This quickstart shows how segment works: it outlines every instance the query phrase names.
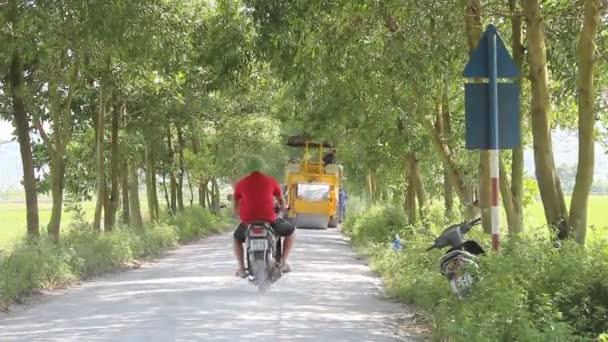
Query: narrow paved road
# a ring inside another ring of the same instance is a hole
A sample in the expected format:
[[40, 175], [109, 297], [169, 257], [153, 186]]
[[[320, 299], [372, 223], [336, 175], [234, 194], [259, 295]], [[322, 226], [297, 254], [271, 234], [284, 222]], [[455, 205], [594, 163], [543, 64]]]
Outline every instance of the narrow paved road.
[[253, 286], [233, 276], [234, 264], [231, 254], [229, 235], [216, 236], [199, 243], [175, 250], [157, 262], [146, 264], [140, 269], [106, 276], [58, 294], [48, 295], [30, 305], [0, 316], [0, 341], [121, 341], [138, 342], [167, 341], [391, 341], [405, 340], [396, 336], [398, 322], [405, 312], [401, 305], [380, 299], [378, 294], [380, 283], [356, 257], [343, 237], [336, 230], [298, 230], [298, 244], [292, 260], [293, 272], [283, 278], [265, 295], [258, 294]]

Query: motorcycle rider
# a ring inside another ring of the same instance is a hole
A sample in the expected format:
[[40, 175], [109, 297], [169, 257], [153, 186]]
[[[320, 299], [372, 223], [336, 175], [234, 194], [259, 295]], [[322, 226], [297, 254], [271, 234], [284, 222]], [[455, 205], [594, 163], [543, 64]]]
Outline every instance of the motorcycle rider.
[[234, 203], [234, 212], [239, 215], [241, 221], [233, 235], [233, 248], [238, 264], [236, 276], [244, 278], [247, 276], [244, 264], [244, 257], [243, 244], [245, 240], [245, 234], [248, 224], [261, 221], [270, 223], [277, 235], [284, 237], [283, 251], [281, 261], [282, 272], [290, 272], [287, 261], [295, 241], [295, 227], [289, 222], [281, 218], [277, 218], [275, 211], [275, 198], [279, 205], [281, 211], [285, 211], [287, 207], [278, 181], [272, 177], [262, 173], [264, 162], [260, 156], [254, 155], [248, 158], [245, 171], [249, 173], [236, 184], [233, 197]]

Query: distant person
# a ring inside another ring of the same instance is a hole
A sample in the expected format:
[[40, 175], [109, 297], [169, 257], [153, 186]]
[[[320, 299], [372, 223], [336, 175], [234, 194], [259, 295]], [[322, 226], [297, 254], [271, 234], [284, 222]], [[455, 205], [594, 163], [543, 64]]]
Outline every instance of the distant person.
[[329, 153], [326, 154], [323, 158], [324, 165], [326, 165], [335, 164], [335, 152], [336, 152], [335, 148], [332, 148]]
[[290, 271], [287, 261], [295, 241], [294, 232], [295, 228], [290, 222], [276, 216], [275, 209], [275, 199], [278, 203], [281, 211], [285, 212], [287, 209], [279, 183], [276, 179], [261, 172], [264, 163], [260, 156], [251, 156], [246, 167], [247, 176], [243, 178], [236, 184], [234, 192], [234, 213], [238, 213], [241, 222], [238, 226], [233, 235], [233, 245], [234, 253], [237, 259], [238, 265], [236, 276], [244, 278], [247, 276], [244, 264], [244, 253], [242, 244], [245, 242], [245, 235], [248, 224], [261, 221], [270, 223], [277, 235], [285, 237], [283, 247], [282, 264], [281, 266], [284, 273]]
[[342, 222], [345, 218], [345, 212], [348, 199], [348, 195], [346, 191], [342, 188], [340, 188], [339, 193], [339, 198], [340, 218], [340, 222]]

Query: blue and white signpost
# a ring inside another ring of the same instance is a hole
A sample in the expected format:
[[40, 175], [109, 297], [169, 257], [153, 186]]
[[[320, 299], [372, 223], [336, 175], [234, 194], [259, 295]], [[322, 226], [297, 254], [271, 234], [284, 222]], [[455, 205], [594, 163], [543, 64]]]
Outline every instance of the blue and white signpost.
[[500, 241], [499, 173], [499, 150], [517, 148], [520, 144], [520, 115], [519, 82], [498, 82], [498, 78], [519, 78], [519, 71], [502, 42], [494, 25], [489, 25], [483, 35], [477, 47], [473, 52], [464, 70], [464, 77], [476, 79], [488, 79], [478, 83], [465, 83], [466, 147], [467, 149], [490, 150], [491, 202], [492, 246], [495, 251], [499, 249]]

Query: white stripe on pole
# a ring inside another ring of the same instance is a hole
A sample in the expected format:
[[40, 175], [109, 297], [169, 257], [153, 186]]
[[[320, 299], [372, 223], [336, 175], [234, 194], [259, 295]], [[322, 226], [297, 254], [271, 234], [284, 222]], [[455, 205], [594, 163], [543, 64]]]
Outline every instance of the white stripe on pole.
[[500, 212], [500, 208], [497, 206], [492, 206], [491, 209], [492, 220], [491, 218], [492, 226], [492, 234], [495, 235], [499, 235]]
[[499, 150], [490, 150], [489, 153], [489, 157], [490, 177], [493, 178], [497, 178], [498, 180], [499, 174]]

